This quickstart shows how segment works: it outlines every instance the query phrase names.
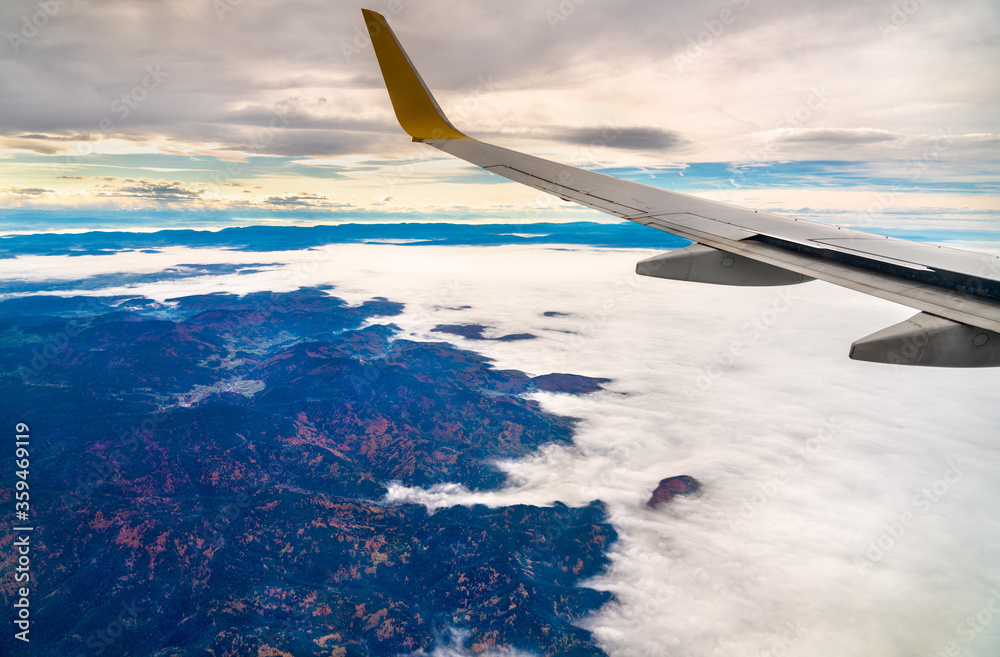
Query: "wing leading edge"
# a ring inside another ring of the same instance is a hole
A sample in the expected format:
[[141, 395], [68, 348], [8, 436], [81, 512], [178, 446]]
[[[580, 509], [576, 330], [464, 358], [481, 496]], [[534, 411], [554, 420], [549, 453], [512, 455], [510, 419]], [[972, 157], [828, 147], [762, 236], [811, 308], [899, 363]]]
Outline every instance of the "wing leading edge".
[[514, 181], [597, 210], [692, 240], [696, 245], [639, 262], [637, 274], [706, 283], [737, 285], [784, 285], [819, 279], [920, 310], [914, 318], [854, 342], [849, 356], [854, 359], [899, 364], [959, 367], [1000, 366], [1000, 258], [887, 237], [761, 212], [628, 181], [516, 152], [467, 137], [450, 123], [381, 14], [362, 9], [397, 119], [411, 138]]

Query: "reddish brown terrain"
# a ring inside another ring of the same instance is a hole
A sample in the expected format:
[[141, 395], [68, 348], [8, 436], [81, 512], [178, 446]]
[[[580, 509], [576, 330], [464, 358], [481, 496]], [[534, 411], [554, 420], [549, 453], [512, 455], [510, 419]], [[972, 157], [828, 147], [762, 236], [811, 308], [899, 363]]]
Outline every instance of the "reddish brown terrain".
[[[32, 617], [31, 644], [34, 655], [307, 655], [343, 657], [407, 654], [450, 643], [478, 653], [489, 647], [511, 647], [546, 655], [603, 656], [588, 632], [572, 624], [607, 601], [610, 594], [578, 586], [604, 568], [614, 535], [601, 507], [453, 507], [430, 514], [423, 505], [383, 503], [388, 481], [423, 487], [452, 482], [477, 490], [503, 486], [504, 476], [491, 462], [525, 455], [545, 444], [571, 441], [574, 421], [546, 413], [521, 394], [534, 388], [580, 394], [598, 389], [602, 381], [560, 373], [534, 379], [520, 372], [497, 370], [482, 356], [447, 345], [397, 339], [395, 326], [364, 321], [400, 313], [401, 305], [380, 298], [353, 308], [319, 288], [294, 292], [188, 297], [160, 305], [147, 299], [28, 297], [0, 303], [0, 395], [31, 429]], [[3, 606], [9, 610], [14, 602], [12, 534], [0, 538]], [[13, 510], [12, 487], [6, 486], [0, 504]], [[9, 630], [0, 639], [4, 654], [14, 641]]]

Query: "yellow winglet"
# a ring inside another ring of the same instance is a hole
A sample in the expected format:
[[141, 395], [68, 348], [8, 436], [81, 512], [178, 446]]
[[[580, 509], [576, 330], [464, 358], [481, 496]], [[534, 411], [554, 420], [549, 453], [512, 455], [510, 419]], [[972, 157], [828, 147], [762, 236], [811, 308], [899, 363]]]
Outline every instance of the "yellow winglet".
[[362, 9], [365, 20], [397, 119], [405, 131], [416, 141], [431, 139], [469, 139], [449, 122], [419, 75], [383, 16], [371, 10]]

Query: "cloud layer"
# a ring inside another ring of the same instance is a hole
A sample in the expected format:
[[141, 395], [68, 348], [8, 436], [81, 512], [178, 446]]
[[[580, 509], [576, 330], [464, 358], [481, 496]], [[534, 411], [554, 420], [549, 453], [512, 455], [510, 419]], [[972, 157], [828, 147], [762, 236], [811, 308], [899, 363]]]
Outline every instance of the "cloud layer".
[[[913, 314], [905, 308], [820, 283], [773, 289], [722, 288], [634, 277], [633, 265], [650, 251], [575, 248], [336, 245], [305, 252], [268, 253], [268, 261], [287, 264], [267, 272], [209, 276], [91, 292], [145, 294], [159, 299], [215, 291], [244, 292], [333, 282], [337, 296], [359, 303], [379, 294], [408, 304], [395, 321], [407, 336], [453, 342], [493, 357], [498, 365], [538, 374], [559, 371], [612, 378], [607, 391], [579, 398], [550, 394], [536, 395], [546, 409], [581, 418], [575, 446], [552, 448], [524, 461], [503, 464], [514, 484], [501, 492], [475, 496], [455, 486], [425, 491], [395, 488], [394, 498], [448, 504], [479, 501], [491, 504], [606, 501], [620, 535], [611, 570], [594, 584], [614, 591], [619, 601], [587, 621], [612, 657], [786, 654], [819, 657], [849, 654], [899, 657], [945, 650], [951, 641], [969, 656], [991, 657], [1000, 643], [1000, 620], [975, 621], [1000, 588], [1000, 522], [993, 511], [1000, 498], [995, 371], [912, 369], [853, 362], [846, 355], [850, 341]], [[155, 254], [26, 258], [8, 267], [65, 278], [102, 271], [151, 270], [194, 261], [259, 262], [260, 254], [178, 249]], [[703, 493], [652, 511], [644, 504], [661, 477], [692, 474], [703, 483]], [[502, 333], [532, 332], [540, 339], [517, 342], [473, 341], [430, 331], [437, 324], [482, 323]]]

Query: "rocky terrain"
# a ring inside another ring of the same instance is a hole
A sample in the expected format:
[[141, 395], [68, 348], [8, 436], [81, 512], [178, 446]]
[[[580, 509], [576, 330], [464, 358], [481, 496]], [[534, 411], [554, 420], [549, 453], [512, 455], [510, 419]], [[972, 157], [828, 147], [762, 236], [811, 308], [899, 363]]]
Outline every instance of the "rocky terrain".
[[648, 501], [647, 506], [654, 508], [669, 502], [678, 495], [687, 495], [696, 493], [701, 489], [701, 484], [695, 478], [685, 475], [681, 475], [662, 479]]
[[[505, 477], [491, 462], [527, 454], [543, 445], [572, 440], [573, 420], [546, 413], [522, 394], [535, 389], [580, 394], [597, 390], [603, 381], [562, 373], [536, 377], [496, 369], [482, 356], [441, 343], [400, 339], [390, 319], [402, 306], [382, 298], [351, 307], [322, 288], [294, 292], [192, 296], [161, 303], [139, 297], [26, 297], [0, 302], [0, 383], [8, 424], [25, 421], [32, 429], [32, 649], [36, 655], [306, 655], [347, 657], [407, 655], [448, 643], [479, 653], [489, 647], [511, 647], [543, 655], [599, 656], [604, 654], [575, 622], [607, 602], [610, 594], [578, 586], [607, 565], [606, 550], [616, 538], [598, 501], [586, 507], [454, 507], [431, 514], [421, 505], [383, 503], [388, 481], [419, 487], [454, 481], [474, 490], [500, 487]], [[11, 610], [14, 598], [12, 534], [0, 537], [3, 605]], [[1, 508], [13, 509], [12, 485], [0, 495]], [[8, 630], [0, 640], [6, 654], [13, 641]]]

